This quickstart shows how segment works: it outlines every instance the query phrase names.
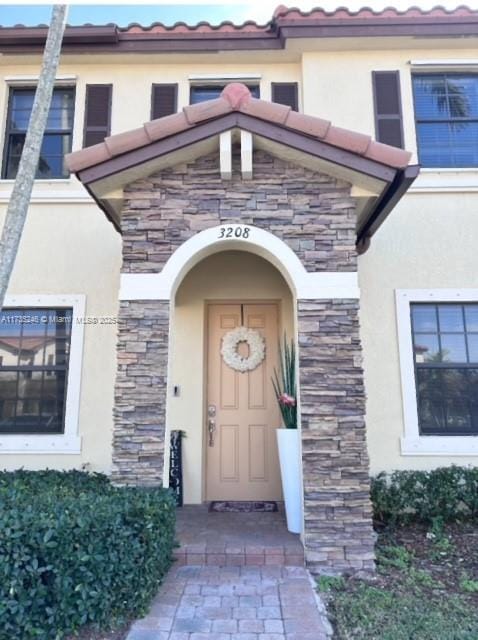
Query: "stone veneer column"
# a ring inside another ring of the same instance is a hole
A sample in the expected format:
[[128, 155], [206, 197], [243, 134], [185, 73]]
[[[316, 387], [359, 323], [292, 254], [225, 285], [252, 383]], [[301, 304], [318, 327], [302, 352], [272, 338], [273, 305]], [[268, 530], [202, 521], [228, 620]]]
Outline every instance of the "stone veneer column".
[[[293, 250], [308, 272], [354, 272], [358, 269], [355, 245], [356, 213], [349, 184], [284, 161], [258, 150], [254, 152], [254, 177], [244, 181], [239, 171], [234, 171], [231, 181], [223, 182], [218, 170], [219, 160], [216, 153], [134, 182], [125, 189], [122, 217], [123, 249], [123, 274], [159, 273], [175, 250], [201, 230], [223, 224], [240, 223], [257, 226], [274, 234]], [[373, 568], [373, 537], [364, 418], [364, 396], [357, 300], [298, 300], [300, 380], [305, 498], [305, 541], [307, 562], [312, 569], [334, 572]], [[113, 448], [114, 478], [117, 482], [140, 485], [160, 483], [163, 473], [169, 308], [166, 301], [121, 302]], [[234, 150], [234, 166], [239, 167], [240, 151]]]
[[300, 405], [301, 409], [305, 518], [305, 547], [307, 564], [312, 570], [339, 573], [345, 571], [374, 570], [374, 540], [370, 496], [369, 463], [367, 451], [364, 416], [365, 410], [365, 399], [358, 317], [359, 300], [298, 300]]
[[164, 450], [169, 324], [169, 302], [160, 300], [120, 302], [117, 355], [118, 364], [115, 391], [115, 425], [113, 437], [113, 479], [117, 484], [148, 485], [159, 485], [162, 481]]

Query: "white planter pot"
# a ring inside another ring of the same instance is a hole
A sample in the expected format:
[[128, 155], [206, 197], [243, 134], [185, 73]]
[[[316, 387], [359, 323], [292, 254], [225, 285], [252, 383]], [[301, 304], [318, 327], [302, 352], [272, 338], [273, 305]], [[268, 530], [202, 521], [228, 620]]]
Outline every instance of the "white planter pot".
[[298, 429], [280, 428], [276, 430], [282, 483], [286, 511], [287, 525], [288, 530], [293, 533], [301, 533], [303, 520], [302, 511], [301, 478], [300, 441], [299, 440], [300, 434]]

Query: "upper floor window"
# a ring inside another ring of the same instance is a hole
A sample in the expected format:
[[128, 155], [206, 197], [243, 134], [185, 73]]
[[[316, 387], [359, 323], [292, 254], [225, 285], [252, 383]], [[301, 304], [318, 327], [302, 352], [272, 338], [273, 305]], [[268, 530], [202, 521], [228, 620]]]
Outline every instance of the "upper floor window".
[[[64, 156], [71, 151], [74, 110], [75, 89], [70, 87], [58, 87], [54, 89], [45, 132], [42, 144], [36, 177], [40, 179], [59, 178], [65, 178], [69, 175], [64, 162]], [[2, 177], [6, 179], [15, 179], [25, 140], [26, 134], [34, 99], [35, 91], [34, 87], [22, 88], [11, 87], [10, 91], [5, 143], [3, 170]]]
[[27, 309], [6, 309], [0, 313], [0, 434], [63, 434], [72, 319], [72, 309], [43, 308]]
[[478, 304], [470, 303], [461, 304], [445, 303], [438, 304], [424, 303], [412, 303], [411, 314], [419, 429], [422, 435], [478, 435]]
[[420, 164], [424, 167], [478, 167], [478, 74], [415, 74], [413, 80], [418, 151]]
[[[219, 85], [192, 85], [190, 89], [190, 104], [194, 104], [208, 100], [218, 98], [225, 86], [225, 84], [221, 84]], [[256, 98], [260, 98], [259, 85], [248, 85], [251, 95]]]

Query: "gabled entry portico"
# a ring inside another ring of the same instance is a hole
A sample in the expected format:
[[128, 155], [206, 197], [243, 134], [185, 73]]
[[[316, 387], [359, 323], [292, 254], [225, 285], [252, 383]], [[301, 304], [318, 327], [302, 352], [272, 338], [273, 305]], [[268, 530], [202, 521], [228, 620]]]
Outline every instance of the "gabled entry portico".
[[[341, 571], [373, 568], [373, 544], [364, 420], [364, 392], [358, 319], [357, 232], [362, 242], [375, 230], [417, 172], [407, 167], [409, 153], [375, 143], [365, 136], [338, 129], [327, 123], [251, 97], [246, 87], [230, 84], [219, 99], [186, 108], [183, 113], [146, 124], [143, 129], [107, 139], [104, 144], [71, 155], [70, 164], [123, 234], [123, 274], [121, 283], [114, 444], [114, 477], [118, 483], [157, 484], [167, 478], [167, 428], [188, 428], [183, 424], [171, 424], [178, 323], [178, 298], [182, 285], [209, 255], [222, 253], [226, 265], [234, 252], [246, 263], [251, 252], [271, 264], [258, 267], [258, 280], [273, 265], [282, 278], [291, 300], [290, 331], [297, 341], [304, 512], [303, 539], [308, 565], [317, 570]], [[247, 303], [247, 282], [242, 282], [240, 296], [228, 295], [227, 291], [211, 302]], [[204, 345], [205, 319], [202, 325], [188, 325], [195, 344]], [[219, 136], [231, 130], [230, 175], [224, 169], [229, 157]], [[188, 376], [205, 378], [204, 359], [199, 361], [200, 372], [192, 366]], [[191, 418], [204, 424], [204, 412]], [[273, 296], [262, 295], [263, 304]], [[271, 444], [263, 439], [264, 451]], [[208, 397], [202, 396], [203, 411]]]

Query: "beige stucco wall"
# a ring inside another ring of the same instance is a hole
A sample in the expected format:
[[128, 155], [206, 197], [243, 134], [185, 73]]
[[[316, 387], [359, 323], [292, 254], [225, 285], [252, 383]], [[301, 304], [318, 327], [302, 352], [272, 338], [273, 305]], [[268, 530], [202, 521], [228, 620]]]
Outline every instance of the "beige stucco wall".
[[370, 249], [359, 259], [359, 278], [361, 290], [361, 325], [366, 379], [367, 405], [367, 434], [372, 472], [396, 469], [421, 469], [450, 464], [478, 464], [478, 456], [401, 456], [399, 440], [404, 430], [395, 304], [395, 289], [478, 288], [478, 256], [476, 241], [478, 235], [477, 194], [447, 194], [443, 193], [434, 195], [415, 194], [406, 196], [399, 204], [373, 239]]
[[184, 500], [186, 504], [201, 502], [203, 493], [203, 467], [204, 399], [205, 381], [204, 374], [205, 324], [205, 302], [240, 300], [281, 300], [281, 323], [288, 336], [293, 335], [293, 302], [291, 292], [281, 274], [267, 261], [251, 253], [231, 251], [215, 254], [205, 259], [193, 268], [184, 279], [177, 292], [172, 331], [172, 364], [170, 386], [179, 385], [180, 397], [169, 395], [167, 411], [169, 429], [183, 429], [187, 435], [183, 444]]
[[[100, 213], [95, 205], [31, 205], [19, 252], [7, 294], [84, 294], [86, 298], [86, 316], [117, 316], [119, 277], [121, 256], [119, 235]], [[89, 325], [85, 328], [79, 414], [79, 432], [82, 438], [82, 450], [80, 455], [0, 454], [0, 469], [31, 468], [78, 468], [87, 463], [92, 470], [108, 472], [111, 466], [112, 414], [115, 370], [116, 325]], [[5, 209], [4, 205], [0, 211], [0, 227], [3, 223]]]
[[[399, 442], [403, 426], [394, 297], [395, 288], [478, 287], [475, 239], [478, 233], [478, 171], [425, 171], [376, 235], [368, 252], [359, 259], [359, 272], [362, 291], [362, 325], [368, 398], [367, 422], [372, 471], [397, 468], [424, 468], [452, 462], [477, 462], [477, 457], [400, 456]], [[113, 83], [112, 134], [139, 126], [150, 118], [151, 83], [158, 82], [179, 82], [178, 108], [189, 102], [189, 75], [260, 74], [261, 97], [269, 100], [271, 81], [299, 81], [300, 106], [304, 112], [332, 120], [336, 125], [373, 135], [374, 127], [371, 70], [400, 69], [406, 147], [416, 155], [410, 59], [476, 59], [476, 51], [464, 41], [443, 41], [446, 48], [435, 48], [421, 40], [418, 48], [395, 48], [364, 50], [364, 40], [356, 49], [327, 51], [324, 42], [317, 42], [317, 51], [298, 52], [300, 42], [288, 45], [288, 51], [166, 57], [148, 56], [63, 59], [58, 74], [68, 76], [76, 87], [76, 101], [73, 149], [82, 147], [85, 89], [86, 83]], [[74, 177], [68, 180], [36, 181], [29, 217], [10, 289], [10, 293], [84, 293], [87, 297], [87, 315], [116, 315], [120, 262], [120, 238]], [[252, 267], [258, 261], [252, 255], [235, 270], [223, 264], [217, 271], [207, 265], [225, 258], [216, 257], [196, 267], [178, 292], [175, 324], [173, 382], [182, 386], [181, 398], [171, 399], [169, 426], [187, 429], [189, 435], [185, 445], [186, 501], [199, 501], [201, 481], [202, 371], [203, 308], [205, 298], [273, 298], [288, 294], [284, 283], [272, 267], [262, 265], [259, 278]], [[85, 328], [83, 371], [80, 408], [80, 432], [83, 438], [82, 455], [0, 455], [0, 467], [76, 467], [88, 462], [96, 470], [109, 470], [110, 462], [116, 331], [112, 326]], [[0, 144], [2, 148], [7, 110], [8, 83], [15, 77], [35, 77], [39, 67], [29, 58], [17, 58], [13, 66], [4, 55], [0, 59]], [[4, 212], [12, 182], [0, 180], [0, 216]], [[199, 376], [190, 376], [191, 362]], [[316, 45], [308, 40], [309, 50]]]

